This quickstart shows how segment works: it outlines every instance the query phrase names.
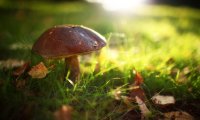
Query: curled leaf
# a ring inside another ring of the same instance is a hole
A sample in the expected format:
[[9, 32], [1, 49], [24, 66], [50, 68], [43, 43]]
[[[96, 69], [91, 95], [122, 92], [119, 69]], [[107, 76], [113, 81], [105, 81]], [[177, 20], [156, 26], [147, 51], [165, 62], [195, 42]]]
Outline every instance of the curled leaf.
[[48, 73], [48, 69], [46, 67], [43, 62], [41, 62], [35, 66], [34, 65], [28, 73], [32, 78], [39, 78], [40, 79], [46, 77], [47, 73]]

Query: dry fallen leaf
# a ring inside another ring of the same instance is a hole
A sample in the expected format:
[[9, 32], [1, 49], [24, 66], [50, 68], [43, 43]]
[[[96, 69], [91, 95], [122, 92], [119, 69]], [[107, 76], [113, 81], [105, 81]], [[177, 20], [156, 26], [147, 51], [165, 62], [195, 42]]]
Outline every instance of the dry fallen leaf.
[[[115, 99], [118, 100], [124, 100], [122, 101], [126, 104], [127, 108], [127, 111], [132, 111], [135, 107], [133, 103], [134, 102], [136, 102], [138, 104], [142, 114], [138, 116], [142, 116], [144, 119], [148, 119], [151, 114], [151, 113], [148, 108], [147, 108], [145, 103], [146, 99], [145, 93], [143, 89], [141, 88], [141, 84], [143, 84], [143, 79], [140, 73], [135, 70], [133, 70], [133, 71], [135, 75], [134, 79], [134, 83], [131, 85], [130, 85], [128, 89], [125, 90], [128, 90], [129, 94], [130, 95], [126, 96], [122, 94], [122, 90], [120, 88], [114, 89], [112, 93]], [[127, 114], [130, 118], [131, 115], [133, 118], [136, 118], [132, 116], [133, 115]]]
[[14, 77], [15, 76], [19, 76], [23, 74], [30, 66], [29, 67], [29, 62], [27, 62], [25, 63], [14, 71], [13, 72]]
[[142, 114], [142, 118], [148, 119], [147, 118], [151, 115], [151, 113], [144, 102], [137, 96], [135, 98], [137, 103], [139, 106], [140, 110]]
[[137, 86], [141, 85], [143, 82], [144, 81], [140, 73], [135, 70], [133, 70], [133, 73], [135, 73], [134, 81], [134, 85]]
[[146, 98], [144, 90], [141, 88], [141, 84], [142, 85], [144, 81], [142, 75], [134, 69], [133, 72], [135, 75], [134, 79], [134, 83], [129, 87], [130, 94], [129, 94], [131, 98], [134, 98], [135, 100], [136, 95], [138, 97], [144, 102]]
[[175, 104], [175, 98], [172, 96], [166, 96], [157, 94], [153, 96], [152, 99], [153, 103], [156, 105], [160, 106], [161, 107], [165, 107], [172, 104]]
[[71, 107], [67, 105], [61, 105], [63, 106], [54, 113], [55, 119], [56, 120], [72, 120], [72, 107]]
[[139, 72], [135, 71], [132, 72], [135, 72], [134, 84], [131, 86], [130, 86], [129, 90], [130, 88], [130, 98], [134, 98], [136, 102], [139, 106], [141, 113], [142, 113], [141, 118], [144, 119], [148, 119], [151, 114], [151, 113], [147, 107], [145, 103], [146, 99], [146, 96], [144, 91], [141, 87], [141, 83], [142, 85], [144, 81], [141, 74]]
[[147, 100], [146, 99], [146, 96], [144, 90], [139, 86], [133, 86], [129, 88], [130, 90], [130, 96], [131, 98], [135, 98], [137, 96], [143, 101]]
[[132, 108], [131, 105], [132, 102], [138, 102], [136, 101], [136, 97], [137, 97], [144, 103], [146, 99], [145, 93], [144, 90], [139, 86], [143, 83], [143, 79], [139, 72], [138, 72], [134, 70], [133, 72], [135, 73], [134, 84], [133, 83], [130, 87], [129, 85], [128, 91], [129, 89], [129, 96], [123, 97], [123, 101], [126, 103], [129, 108]]
[[48, 71], [48, 70], [44, 64], [42, 63], [44, 62], [41, 62], [35, 66], [34, 65], [28, 73], [32, 78], [43, 78], [47, 75]]
[[173, 111], [175, 112], [170, 112], [164, 113], [164, 120], [194, 120], [193, 115], [192, 117], [189, 113], [181, 111]]

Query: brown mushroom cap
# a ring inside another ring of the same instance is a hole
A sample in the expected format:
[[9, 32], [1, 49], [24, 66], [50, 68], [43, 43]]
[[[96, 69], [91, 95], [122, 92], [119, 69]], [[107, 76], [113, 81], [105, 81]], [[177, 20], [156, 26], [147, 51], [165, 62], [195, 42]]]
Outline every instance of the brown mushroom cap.
[[32, 48], [32, 51], [46, 58], [55, 58], [68, 57], [81, 54], [89, 53], [93, 51], [96, 51], [100, 49], [106, 45], [106, 43], [105, 38], [95, 31], [89, 28], [83, 26], [73, 25], [59, 25], [61, 26], [56, 26], [49, 29], [43, 33], [35, 43]]

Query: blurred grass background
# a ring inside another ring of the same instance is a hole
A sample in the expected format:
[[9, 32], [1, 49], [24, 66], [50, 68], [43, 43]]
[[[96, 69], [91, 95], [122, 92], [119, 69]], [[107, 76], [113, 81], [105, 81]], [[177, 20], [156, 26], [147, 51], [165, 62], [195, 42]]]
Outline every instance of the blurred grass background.
[[[94, 4], [90, 4], [83, 2], [69, 2], [65, 3], [61, 2], [52, 2], [24, 2], [16, 2], [16, 4], [10, 3], [5, 4], [1, 5], [1, 37], [1, 48], [7, 49], [11, 48], [15, 48], [20, 49], [20, 44], [24, 44], [21, 46], [26, 46], [30, 48], [34, 41], [38, 38], [40, 34], [48, 28], [55, 25], [64, 24], [78, 24], [87, 26], [92, 28], [104, 35], [108, 38], [110, 33], [117, 33], [126, 35], [123, 39], [127, 39], [126, 42], [130, 42], [129, 48], [136, 47], [143, 45], [145, 49], [152, 48], [165, 48], [162, 51], [170, 49], [170, 51], [175, 51], [171, 53], [174, 54], [179, 53], [177, 54], [186, 53], [184, 52], [177, 52], [180, 50], [179, 47], [175, 47], [173, 46], [192, 47], [188, 50], [199, 53], [199, 50], [197, 50], [199, 43], [199, 34], [200, 30], [198, 28], [199, 24], [199, 19], [198, 10], [194, 9], [186, 8], [178, 8], [166, 6], [147, 6], [143, 8], [132, 13], [127, 13], [108, 12], [104, 10], [98, 5]], [[1, 59], [9, 55], [7, 54], [1, 54]], [[14, 57], [12, 53], [9, 57]], [[15, 58], [20, 55], [15, 54]]]

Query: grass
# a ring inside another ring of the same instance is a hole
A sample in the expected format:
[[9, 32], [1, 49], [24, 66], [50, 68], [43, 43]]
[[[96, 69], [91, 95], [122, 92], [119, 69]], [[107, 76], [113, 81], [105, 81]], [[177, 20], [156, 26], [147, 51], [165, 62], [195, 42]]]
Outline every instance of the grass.
[[[190, 106], [181, 109], [185, 110], [190, 109], [196, 109], [189, 113], [199, 119], [200, 105], [193, 102], [200, 98], [200, 39], [200, 23], [199, 10], [190, 8], [182, 7], [158, 6], [148, 6], [131, 14], [114, 13], [105, 11], [96, 5], [78, 2], [66, 3], [40, 3], [34, 2], [32, 3], [14, 5], [10, 3], [0, 4], [1, 13], [0, 26], [0, 59], [21, 59], [27, 61], [31, 61], [31, 65], [34, 65], [41, 61], [48, 62], [38, 56], [31, 53], [31, 47], [34, 42], [39, 36], [46, 29], [59, 24], [81, 24], [92, 28], [104, 35], [107, 39], [108, 45], [98, 54], [92, 54], [84, 56], [80, 56], [81, 69], [82, 73], [80, 82], [76, 83], [73, 87], [68, 88], [59, 81], [63, 79], [64, 64], [62, 60], [52, 61], [57, 67], [51, 71], [46, 78], [39, 80], [30, 78], [27, 74], [20, 77], [20, 79], [28, 79], [25, 88], [21, 89], [16, 89], [13, 83], [15, 79], [12, 75], [13, 69], [0, 69], [0, 80], [3, 81], [0, 85], [0, 102], [1, 110], [0, 119], [28, 119], [32, 118], [37, 119], [53, 119], [53, 112], [63, 104], [67, 104], [73, 107], [73, 118], [78, 120], [81, 119], [85, 120], [89, 119], [93, 120], [108, 119], [122, 119], [128, 111], [123, 102], [114, 100], [111, 92], [118, 87], [122, 86], [126, 87], [133, 82], [134, 75], [132, 71], [135, 67], [142, 75], [144, 79], [144, 85], [142, 86], [147, 96], [148, 100], [156, 93], [172, 95], [176, 98], [177, 102], [180, 102]], [[153, 113], [158, 114], [160, 110], [153, 106], [148, 101], [147, 104]], [[100, 71], [95, 71], [96, 63], [99, 63]], [[178, 105], [176, 109], [180, 108]]]

